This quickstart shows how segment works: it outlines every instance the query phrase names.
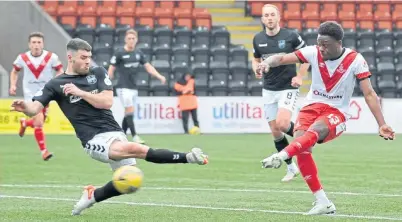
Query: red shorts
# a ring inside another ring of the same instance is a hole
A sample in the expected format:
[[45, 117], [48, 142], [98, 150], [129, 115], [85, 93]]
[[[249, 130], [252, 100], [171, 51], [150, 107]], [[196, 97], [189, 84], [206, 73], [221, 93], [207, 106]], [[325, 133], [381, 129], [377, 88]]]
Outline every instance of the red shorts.
[[329, 133], [327, 137], [323, 140], [317, 143], [324, 143], [334, 139], [342, 134], [346, 129], [346, 124], [345, 126], [346, 119], [344, 115], [337, 109], [326, 104], [320, 103], [314, 103], [309, 105], [302, 108], [299, 113], [296, 122], [294, 131], [300, 130], [307, 131], [310, 127], [312, 125], [316, 122], [320, 121], [324, 121], [329, 129]]

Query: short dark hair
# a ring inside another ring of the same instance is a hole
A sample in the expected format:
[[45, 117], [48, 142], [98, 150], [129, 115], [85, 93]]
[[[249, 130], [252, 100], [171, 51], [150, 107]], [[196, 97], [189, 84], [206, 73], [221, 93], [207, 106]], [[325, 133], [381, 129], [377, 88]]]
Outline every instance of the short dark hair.
[[341, 25], [334, 21], [328, 21], [321, 24], [318, 30], [318, 34], [322, 35], [326, 35], [331, 37], [338, 41], [342, 40], [344, 36], [344, 31]]
[[91, 51], [92, 49], [91, 45], [86, 41], [82, 39], [78, 38], [74, 38], [69, 41], [67, 45], [67, 50], [70, 51], [68, 50], [76, 51], [80, 50]]
[[40, 32], [34, 32], [30, 33], [30, 34], [28, 38], [29, 43], [31, 40], [31, 38], [35, 37], [42, 38], [44, 41], [44, 34]]

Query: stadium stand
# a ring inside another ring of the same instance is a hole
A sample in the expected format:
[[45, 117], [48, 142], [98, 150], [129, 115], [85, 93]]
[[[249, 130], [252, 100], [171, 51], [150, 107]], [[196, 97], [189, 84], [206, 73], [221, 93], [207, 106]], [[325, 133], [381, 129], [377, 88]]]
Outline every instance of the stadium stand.
[[[246, 5], [246, 16], [250, 16], [257, 17], [261, 16], [261, 7], [267, 3], [276, 5], [282, 11], [284, 27], [296, 28], [309, 45], [315, 44], [315, 40], [317, 36], [317, 28], [321, 21], [334, 20], [340, 22], [345, 29], [345, 38], [343, 43], [347, 47], [353, 48], [364, 55], [369, 65], [373, 75], [371, 79], [374, 87], [382, 96], [386, 98], [401, 97], [402, 85], [402, 2], [395, 2], [383, 0], [373, 1], [284, 1], [248, 1]], [[363, 95], [357, 86], [355, 92], [355, 96]]]
[[[125, 31], [130, 28], [135, 28], [139, 34], [139, 42], [137, 47], [141, 48], [151, 61], [168, 61], [163, 66], [163, 72], [172, 83], [185, 70], [193, 73], [197, 81], [197, 91], [202, 95], [231, 95], [235, 96], [244, 93], [248, 95], [260, 95], [261, 81], [255, 80], [251, 72], [250, 59], [250, 49], [243, 46], [232, 44], [231, 35], [226, 26], [217, 25], [213, 26], [211, 13], [205, 8], [195, 8], [195, 1], [56, 1], [38, 1], [45, 11], [51, 15], [64, 29], [70, 36], [83, 38], [95, 46], [93, 51], [95, 63], [108, 67], [110, 58], [114, 50], [123, 45]], [[339, 21], [345, 29], [344, 45], [357, 50], [365, 56], [373, 74], [372, 80], [375, 88], [383, 97], [397, 97], [402, 95], [402, 66], [399, 62], [402, 58], [402, 3], [392, 3], [384, 0], [374, 1], [297, 1], [277, 0], [275, 1], [245, 1], [245, 17], [254, 17], [258, 19], [261, 14], [261, 9], [264, 4], [268, 3], [276, 5], [284, 16], [281, 22], [284, 27], [297, 29], [309, 46], [315, 44], [317, 33], [317, 28], [322, 21], [329, 20]], [[171, 84], [166, 88], [155, 85], [144, 72], [139, 81], [142, 95], [175, 95]], [[361, 96], [361, 91], [356, 87], [355, 96]]]

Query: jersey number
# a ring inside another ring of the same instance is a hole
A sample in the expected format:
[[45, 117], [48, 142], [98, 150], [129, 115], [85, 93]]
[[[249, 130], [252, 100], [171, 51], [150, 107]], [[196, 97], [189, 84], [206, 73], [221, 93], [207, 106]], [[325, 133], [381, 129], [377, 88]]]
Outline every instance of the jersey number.
[[332, 125], [336, 125], [341, 122], [340, 121], [339, 117], [334, 115], [335, 114], [331, 114], [327, 116], [329, 120], [329, 123]]
[[287, 94], [287, 98], [290, 99], [292, 99], [292, 92], [288, 92]]

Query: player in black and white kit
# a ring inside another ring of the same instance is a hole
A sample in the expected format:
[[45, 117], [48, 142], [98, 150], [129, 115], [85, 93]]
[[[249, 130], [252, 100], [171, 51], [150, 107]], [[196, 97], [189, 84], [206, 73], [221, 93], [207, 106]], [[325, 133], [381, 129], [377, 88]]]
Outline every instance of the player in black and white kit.
[[[267, 73], [261, 73], [257, 68], [259, 63], [273, 54], [286, 53], [292, 52], [305, 46], [305, 43], [297, 33], [288, 29], [281, 28], [279, 24], [280, 20], [280, 13], [277, 7], [273, 5], [267, 4], [262, 9], [262, 19], [265, 29], [256, 35], [253, 40], [254, 58], [252, 65], [257, 78], [263, 78], [264, 84], [262, 93], [264, 105], [265, 116], [268, 122], [274, 138], [275, 147], [279, 152], [289, 144], [285, 133], [293, 137], [293, 132], [294, 124], [291, 122], [292, 112], [295, 111], [296, 102], [299, 92], [298, 88], [302, 83], [303, 76], [307, 71], [308, 65], [304, 64], [300, 66], [299, 74], [297, 74], [295, 65], [286, 65], [273, 68]], [[287, 173], [282, 180], [284, 183], [291, 180], [300, 173], [295, 163], [290, 159], [286, 161], [288, 165]]]
[[[84, 150], [88, 155], [94, 159], [105, 163], [109, 163], [112, 169], [115, 170], [124, 165], [136, 165], [136, 158], [140, 158], [153, 163], [192, 163], [203, 165], [208, 163], [208, 157], [198, 148], [194, 148], [188, 153], [182, 153], [164, 149], [154, 149], [138, 143], [132, 142], [128, 142], [126, 136], [114, 118], [111, 109], [113, 102], [113, 96], [112, 83], [108, 76], [107, 71], [101, 67], [90, 68], [91, 54], [92, 47], [86, 41], [79, 39], [73, 39], [67, 44], [68, 66], [64, 73], [52, 79], [33, 97], [32, 102], [28, 102], [23, 100], [15, 100], [12, 105], [12, 111], [22, 112], [29, 116], [33, 116], [37, 114], [53, 100], [57, 102], [60, 108], [73, 126], [77, 136], [81, 141]], [[74, 207], [72, 214], [77, 216], [85, 209], [90, 207], [94, 204], [115, 196], [122, 195], [115, 188], [111, 180], [105, 186], [96, 189], [90, 185], [85, 188], [81, 198]]]
[[134, 107], [138, 93], [136, 86], [136, 73], [140, 65], [143, 65], [147, 72], [160, 80], [163, 84], [166, 82], [166, 78], [157, 71], [149, 62], [145, 55], [140, 49], [136, 49], [135, 47], [138, 40], [138, 34], [133, 28], [126, 31], [124, 47], [115, 52], [111, 59], [108, 71], [110, 79], [113, 79], [115, 70], [118, 73], [119, 77], [116, 85], [115, 86], [117, 95], [125, 109], [125, 116], [122, 123], [123, 130], [126, 134], [127, 129], [130, 129], [134, 142], [145, 143], [136, 133], [133, 115], [134, 111]]

